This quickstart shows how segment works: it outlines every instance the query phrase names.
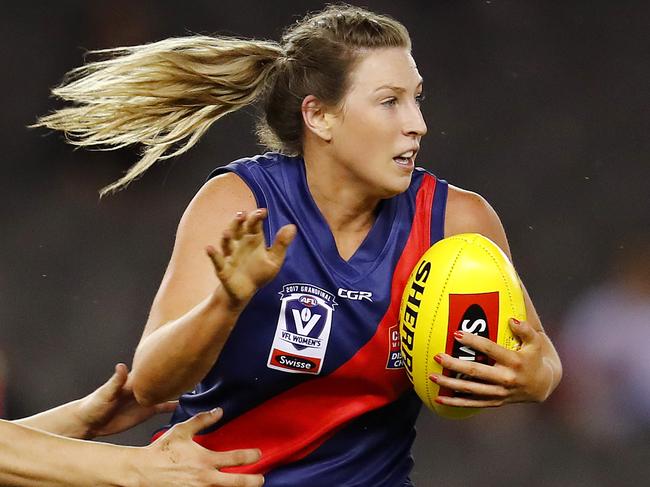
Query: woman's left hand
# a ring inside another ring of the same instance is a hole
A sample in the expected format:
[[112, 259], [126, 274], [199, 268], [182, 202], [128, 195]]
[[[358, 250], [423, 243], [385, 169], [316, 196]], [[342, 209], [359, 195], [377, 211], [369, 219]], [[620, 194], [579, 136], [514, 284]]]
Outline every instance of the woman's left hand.
[[497, 407], [508, 403], [525, 402], [542, 402], [549, 396], [554, 387], [554, 372], [550, 362], [551, 358], [545, 356], [544, 333], [536, 330], [527, 323], [510, 320], [510, 326], [514, 333], [521, 341], [521, 348], [516, 351], [509, 350], [488, 339], [466, 332], [456, 336], [456, 340], [463, 345], [485, 354], [496, 362], [492, 366], [471, 361], [457, 359], [443, 353], [433, 358], [452, 373], [450, 377], [440, 374], [431, 375], [430, 379], [441, 387], [447, 388], [462, 393], [458, 397], [440, 396], [436, 399], [437, 403], [451, 406], [474, 407]]
[[96, 390], [84, 398], [79, 400], [75, 412], [77, 418], [86, 430], [85, 438], [92, 438], [98, 436], [104, 436], [119, 433], [145, 421], [155, 414], [172, 412], [177, 404], [175, 401], [164, 403], [149, 407], [144, 407], [138, 404], [127, 384], [128, 367], [121, 363], [116, 365], [115, 372], [111, 378]]

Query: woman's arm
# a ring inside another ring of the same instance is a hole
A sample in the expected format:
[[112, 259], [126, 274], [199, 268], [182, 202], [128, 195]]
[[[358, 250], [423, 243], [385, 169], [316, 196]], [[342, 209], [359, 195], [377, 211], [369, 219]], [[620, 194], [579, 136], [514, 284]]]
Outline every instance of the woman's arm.
[[238, 176], [230, 173], [212, 179], [199, 192], [190, 204], [180, 223], [171, 260], [153, 304], [143, 335], [134, 357], [131, 383], [138, 403], [149, 405], [177, 397], [200, 381], [215, 363], [240, 313], [257, 289], [275, 276], [283, 262], [287, 247], [295, 236], [295, 226], [288, 225], [280, 229], [271, 248], [266, 248], [262, 227], [266, 212], [258, 209], [251, 191]]
[[[466, 332], [459, 342], [487, 354], [496, 361], [494, 367], [455, 359], [446, 354], [441, 354], [435, 358], [445, 368], [463, 373], [482, 382], [476, 382], [452, 378], [441, 375], [431, 378], [441, 386], [473, 395], [469, 397], [440, 397], [439, 402], [448, 405], [474, 407], [499, 406], [509, 402], [544, 401], [558, 385], [562, 375], [562, 368], [560, 359], [550, 339], [546, 334], [530, 297], [522, 282], [527, 314], [527, 323], [510, 322], [512, 330], [522, 341], [521, 350], [514, 352], [501, 347], [487, 339]], [[512, 259], [505, 232], [498, 216], [491, 206], [479, 195], [450, 186], [445, 221], [445, 237], [468, 232], [483, 234], [494, 242]]]
[[204, 449], [193, 441], [193, 435], [215, 423], [223, 415], [219, 409], [196, 416], [183, 423], [176, 425], [154, 443], [146, 447], [127, 447], [66, 438], [0, 419], [0, 485], [8, 487], [75, 487], [80, 486], [107, 487], [112, 486], [139, 487], [143, 486], [162, 487], [175, 487], [180, 485], [190, 487], [227, 486], [238, 485], [251, 487], [263, 485], [262, 475], [227, 474], [220, 472], [219, 468], [253, 463], [260, 459], [259, 450], [239, 450], [227, 452], [214, 452]]
[[0, 485], [7, 486], [75, 486], [90, 485], [105, 486], [122, 485], [127, 486], [134, 485], [135, 468], [130, 463], [129, 451], [125, 448], [107, 444], [87, 442], [65, 438], [0, 419]]

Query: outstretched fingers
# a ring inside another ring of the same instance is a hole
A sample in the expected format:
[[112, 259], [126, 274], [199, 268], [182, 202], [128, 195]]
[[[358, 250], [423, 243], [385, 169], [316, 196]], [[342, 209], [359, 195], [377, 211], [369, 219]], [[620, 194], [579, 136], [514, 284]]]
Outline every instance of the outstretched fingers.
[[[148, 484], [169, 486], [176, 485], [183, 485], [195, 487], [261, 487], [265, 481], [262, 475], [224, 472], [220, 469], [253, 464], [260, 460], [261, 452], [257, 449], [245, 449], [219, 452], [209, 451], [193, 440], [196, 434], [212, 426], [223, 417], [222, 408], [216, 408], [210, 411], [202, 412], [183, 422], [175, 425], [148, 447], [144, 448], [151, 456], [143, 465], [153, 465], [152, 471], [154, 475], [160, 474], [163, 482], [151, 481], [151, 473], [145, 476]], [[159, 468], [161, 461], [163, 468]]]
[[214, 452], [212, 456], [214, 463], [217, 468], [223, 468], [247, 465], [255, 463], [260, 460], [262, 454], [259, 449], [237, 449], [239, 450], [234, 450], [222, 452]]
[[268, 213], [267, 209], [263, 208], [258, 208], [258, 209], [250, 213], [246, 219], [243, 225], [243, 231], [247, 234], [251, 235], [255, 235], [262, 234], [263, 226], [263, 220], [267, 217]]
[[216, 408], [209, 411], [205, 411], [197, 414], [189, 419], [172, 427], [170, 431], [174, 431], [175, 433], [188, 438], [191, 438], [202, 430], [211, 426], [218, 422], [223, 417], [223, 410], [220, 408]]
[[267, 247], [264, 230], [264, 221], [269, 212], [264, 208], [260, 208], [254, 211], [246, 213], [242, 212], [238, 213], [235, 219], [224, 232], [220, 247], [207, 246], [205, 250], [211, 260], [223, 288], [230, 298], [233, 304], [237, 306], [247, 303], [257, 290], [276, 276], [284, 261], [287, 249], [296, 234], [296, 229], [294, 225], [286, 225], [280, 229], [271, 247]]
[[233, 242], [234, 238], [233, 234], [230, 228], [228, 228], [222, 233], [221, 249], [221, 253], [226, 257], [230, 256], [233, 252], [234, 246]]
[[[204, 458], [215, 470], [215, 485], [222, 487], [259, 487], [263, 485], [264, 479], [262, 475], [256, 474], [237, 474], [221, 472], [219, 469], [224, 468], [248, 465], [255, 463], [261, 458], [261, 451], [258, 449], [241, 449], [232, 451], [216, 452], [202, 450], [207, 454]], [[180, 435], [190, 439], [201, 431], [213, 425], [223, 417], [223, 411], [220, 407], [215, 409], [198, 414], [186, 421], [175, 426]]]
[[155, 414], [162, 414], [174, 412], [179, 403], [177, 399], [173, 401], [169, 401], [154, 405], [153, 408]]
[[271, 258], [278, 263], [283, 262], [288, 248], [294, 239], [297, 233], [297, 227], [291, 223], [282, 227], [277, 233], [274, 242], [268, 251]]
[[244, 229], [244, 225], [247, 219], [247, 215], [245, 211], [238, 211], [228, 227], [229, 232], [233, 239], [236, 240], [240, 239], [245, 231]]
[[225, 264], [225, 260], [223, 254], [214, 247], [209, 244], [206, 248], [206, 252], [209, 258], [210, 258], [218, 275], [223, 269]]

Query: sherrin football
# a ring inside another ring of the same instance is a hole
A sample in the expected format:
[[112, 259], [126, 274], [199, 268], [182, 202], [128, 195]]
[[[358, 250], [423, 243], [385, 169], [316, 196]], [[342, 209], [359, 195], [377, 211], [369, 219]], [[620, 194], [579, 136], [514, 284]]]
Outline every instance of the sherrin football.
[[508, 322], [511, 317], [525, 322], [526, 314], [523, 293], [516, 273], [508, 258], [499, 247], [487, 238], [479, 234], [467, 233], [446, 238], [433, 245], [421, 258], [412, 271], [403, 293], [400, 310], [400, 326], [401, 348], [406, 372], [413, 384], [416, 392], [425, 405], [442, 417], [458, 419], [476, 414], [481, 409], [446, 406], [434, 402], [438, 396], [452, 396], [458, 393], [440, 387], [428, 378], [433, 374], [443, 374], [449, 376], [456, 373], [443, 368], [434, 359], [435, 355], [443, 352], [462, 360], [469, 360], [492, 365], [492, 361], [484, 354], [462, 345], [454, 339], [453, 333], [458, 330], [483, 336], [508, 349], [517, 350], [520, 346], [520, 340], [511, 332]]

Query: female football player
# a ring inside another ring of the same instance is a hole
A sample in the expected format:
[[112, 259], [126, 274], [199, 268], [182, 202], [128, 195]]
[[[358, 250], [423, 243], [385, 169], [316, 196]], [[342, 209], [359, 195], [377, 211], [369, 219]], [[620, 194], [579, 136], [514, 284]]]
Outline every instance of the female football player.
[[[262, 450], [261, 461], [237, 471], [265, 474], [267, 485], [353, 485], [386, 486], [408, 485], [415, 420], [420, 406], [395, 351], [399, 351], [398, 318], [399, 299], [409, 273], [422, 254], [440, 238], [466, 232], [482, 233], [511, 255], [499, 217], [480, 195], [453, 187], [414, 165], [426, 126], [420, 110], [423, 82], [411, 53], [410, 37], [402, 23], [356, 7], [331, 6], [288, 27], [280, 43], [229, 38], [197, 37], [170, 39], [148, 45], [105, 51], [108, 58], [79, 68], [53, 93], [76, 104], [40, 119], [42, 125], [64, 131], [77, 145], [115, 147], [144, 144], [145, 154], [126, 176], [103, 191], [122, 188], [157, 160], [185, 152], [221, 116], [258, 101], [263, 112], [257, 133], [271, 152], [237, 161], [216, 170], [190, 204], [180, 222], [175, 247], [134, 358], [132, 382], [136, 397], [144, 405], [182, 396], [171, 424], [218, 404], [224, 407], [223, 422], [195, 437], [198, 442], [214, 450], [256, 447]], [[495, 360], [494, 366], [462, 361], [443, 353], [435, 360], [466, 379], [432, 375], [431, 381], [464, 394], [439, 399], [442, 404], [471, 407], [493, 407], [509, 403], [545, 400], [561, 380], [561, 363], [526, 293], [528, 322], [510, 325], [523, 342], [520, 351], [509, 351], [490, 341], [467, 333], [456, 338], [461, 344], [483, 352]]]

